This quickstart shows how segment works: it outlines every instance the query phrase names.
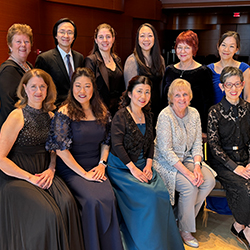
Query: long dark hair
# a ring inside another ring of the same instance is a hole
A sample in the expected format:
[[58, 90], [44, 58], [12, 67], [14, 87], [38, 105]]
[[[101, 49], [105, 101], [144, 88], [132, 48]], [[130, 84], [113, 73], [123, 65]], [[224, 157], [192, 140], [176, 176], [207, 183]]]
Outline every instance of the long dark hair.
[[[163, 76], [164, 70], [164, 68], [160, 52], [160, 47], [157, 33], [155, 29], [152, 25], [148, 23], [144, 23], [139, 27], [137, 31], [134, 52], [135, 57], [139, 67], [139, 73], [142, 75], [146, 75], [148, 76], [152, 74], [155, 75], [159, 76]], [[145, 59], [140, 46], [139, 43], [139, 33], [142, 27], [146, 27], [145, 26], [150, 28], [152, 30], [154, 37], [154, 44], [150, 52], [152, 63], [150, 70], [146, 65]]]
[[75, 98], [73, 94], [73, 89], [74, 83], [78, 77], [84, 76], [89, 78], [91, 81], [93, 85], [93, 94], [90, 100], [90, 104], [92, 109], [92, 111], [98, 123], [103, 124], [101, 125], [106, 125], [109, 115], [106, 107], [101, 100], [96, 86], [94, 73], [90, 69], [86, 68], [77, 68], [75, 72], [73, 73], [68, 96], [64, 104], [67, 104], [68, 114], [69, 118], [73, 120], [79, 121], [84, 118], [86, 117], [81, 105]]
[[[126, 91], [124, 91], [121, 98], [121, 102], [119, 104], [119, 109], [123, 108], [129, 105], [131, 101], [131, 99], [128, 95], [129, 91], [131, 94], [136, 85], [141, 84], [149, 85], [151, 88], [152, 90], [152, 83], [149, 78], [145, 76], [141, 76], [137, 75], [130, 80]], [[149, 101], [147, 105], [142, 108], [143, 111], [146, 112], [150, 112], [151, 108], [150, 109], [151, 102]]]

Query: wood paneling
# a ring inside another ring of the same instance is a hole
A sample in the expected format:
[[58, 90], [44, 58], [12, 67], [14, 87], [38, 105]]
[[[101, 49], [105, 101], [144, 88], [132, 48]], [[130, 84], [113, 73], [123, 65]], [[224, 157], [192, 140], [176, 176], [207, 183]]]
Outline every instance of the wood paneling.
[[45, 0], [47, 1], [66, 4], [82, 6], [87, 7], [99, 8], [111, 10], [122, 11], [124, 10], [124, 0], [83, 0], [85, 1], [79, 0]]

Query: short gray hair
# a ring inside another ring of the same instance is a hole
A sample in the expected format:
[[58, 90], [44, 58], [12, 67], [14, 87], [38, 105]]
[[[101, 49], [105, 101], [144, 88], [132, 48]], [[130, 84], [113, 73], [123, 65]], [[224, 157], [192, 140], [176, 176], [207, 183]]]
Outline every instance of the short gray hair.
[[226, 82], [227, 78], [231, 77], [232, 76], [238, 76], [240, 77], [240, 81], [243, 82], [244, 80], [243, 72], [238, 68], [229, 66], [228, 66], [224, 68], [221, 73], [220, 77], [220, 81], [223, 85]]

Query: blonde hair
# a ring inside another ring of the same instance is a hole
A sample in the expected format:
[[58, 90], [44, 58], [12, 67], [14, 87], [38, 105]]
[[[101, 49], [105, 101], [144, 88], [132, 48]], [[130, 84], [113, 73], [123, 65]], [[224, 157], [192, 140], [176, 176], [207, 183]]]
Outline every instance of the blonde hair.
[[168, 99], [169, 105], [171, 105], [172, 107], [173, 101], [172, 103], [174, 93], [176, 90], [180, 90], [185, 89], [188, 91], [188, 94], [190, 98], [190, 102], [192, 100], [193, 96], [192, 89], [191, 91], [191, 86], [189, 82], [183, 79], [178, 78], [174, 80], [171, 84], [168, 91]]
[[[8, 46], [12, 46], [12, 43], [14, 35], [19, 34], [23, 34], [28, 36], [30, 40], [31, 46], [33, 45], [33, 35], [32, 30], [30, 26], [26, 24], [22, 24], [16, 23], [17, 24], [13, 24], [8, 30], [6, 39], [7, 41]], [[10, 51], [9, 52], [10, 54]]]
[[47, 94], [45, 99], [43, 100], [42, 107], [45, 112], [48, 112], [53, 110], [57, 107], [54, 105], [57, 95], [57, 93], [55, 85], [50, 75], [44, 71], [40, 69], [32, 69], [24, 74], [21, 80], [17, 89], [17, 96], [19, 100], [15, 105], [15, 107], [20, 108], [22, 108], [26, 106], [28, 102], [28, 98], [24, 88], [24, 84], [26, 87], [30, 79], [34, 77], [38, 77], [43, 79], [47, 86]]

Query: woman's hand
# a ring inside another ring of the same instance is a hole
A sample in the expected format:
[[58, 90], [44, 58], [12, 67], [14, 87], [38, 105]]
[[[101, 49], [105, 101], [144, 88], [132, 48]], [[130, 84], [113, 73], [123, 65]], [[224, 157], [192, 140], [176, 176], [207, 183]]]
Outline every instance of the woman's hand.
[[98, 178], [96, 177], [95, 176], [96, 173], [92, 171], [94, 169], [92, 169], [89, 171], [84, 173], [84, 175], [82, 177], [89, 181], [93, 181], [102, 182], [106, 180], [107, 179], [104, 175], [103, 178], [96, 179]]
[[143, 172], [135, 166], [133, 167], [131, 167], [130, 170], [131, 174], [137, 179], [142, 182], [144, 182], [148, 183], [148, 179], [145, 173]]
[[204, 178], [202, 173], [201, 170], [200, 166], [195, 166], [194, 171], [194, 173], [193, 171], [195, 177], [197, 181], [197, 182], [196, 186], [198, 187], [202, 184], [204, 183], [204, 179], [202, 178]]
[[143, 172], [146, 176], [148, 180], [151, 180], [153, 175], [152, 170], [152, 165], [146, 165], [143, 170]]
[[233, 172], [238, 175], [246, 179], [249, 179], [250, 177], [250, 171], [249, 171], [250, 169], [249, 164], [245, 167], [247, 168], [243, 167], [245, 166], [239, 165], [235, 168]]
[[48, 189], [52, 184], [54, 176], [55, 170], [50, 168], [48, 168], [48, 169], [39, 174], [35, 174], [35, 176], [39, 178], [35, 185], [36, 185], [43, 189]]
[[104, 165], [100, 163], [99, 165], [91, 169], [89, 172], [93, 172], [94, 173], [93, 178], [96, 180], [104, 180], [102, 181], [106, 180], [105, 173], [105, 167]]

